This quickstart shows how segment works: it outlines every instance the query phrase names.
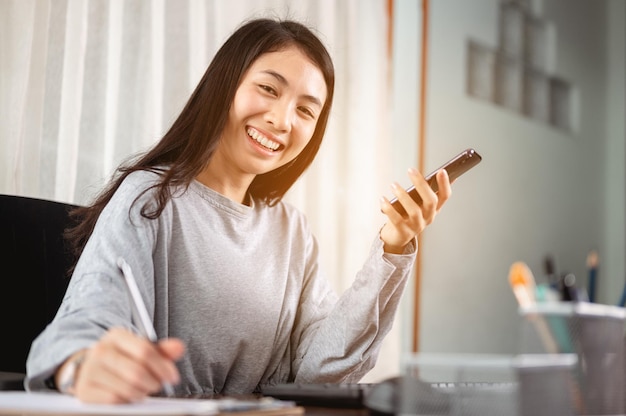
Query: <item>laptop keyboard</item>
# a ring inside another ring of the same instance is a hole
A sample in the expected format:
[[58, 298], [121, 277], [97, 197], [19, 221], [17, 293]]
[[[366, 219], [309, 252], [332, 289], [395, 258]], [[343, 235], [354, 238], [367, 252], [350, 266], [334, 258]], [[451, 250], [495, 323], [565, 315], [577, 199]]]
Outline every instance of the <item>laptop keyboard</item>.
[[[284, 383], [282, 384], [264, 386], [261, 391], [262, 395], [282, 400], [292, 401], [299, 405], [305, 406], [343, 408], [351, 408], [356, 409], [365, 408], [365, 399], [369, 391], [378, 384], [374, 383], [351, 383], [344, 384], [322, 383], [318, 384], [296, 383]], [[455, 389], [489, 390], [510, 389], [515, 383], [501, 382], [433, 382], [423, 384], [435, 390], [431, 391], [450, 392]]]
[[323, 383], [317, 384], [295, 383], [283, 383], [285, 384], [270, 385], [264, 386], [261, 391], [263, 395], [272, 397], [282, 400], [294, 401], [296, 404], [304, 406], [326, 407], [341, 408], [364, 408], [363, 400], [365, 395], [375, 384], [363, 383], [343, 384]]

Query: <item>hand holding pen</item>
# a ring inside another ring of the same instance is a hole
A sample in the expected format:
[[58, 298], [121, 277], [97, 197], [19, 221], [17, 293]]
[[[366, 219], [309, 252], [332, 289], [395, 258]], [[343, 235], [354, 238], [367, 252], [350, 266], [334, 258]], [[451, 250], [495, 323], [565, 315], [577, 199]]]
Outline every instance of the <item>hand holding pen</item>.
[[124, 328], [116, 327], [110, 329], [94, 344], [87, 351], [83, 362], [77, 376], [73, 395], [83, 402], [98, 404], [116, 404], [137, 402], [162, 391], [164, 382], [175, 384], [178, 380], [178, 372], [173, 362], [184, 354], [184, 347], [180, 340], [174, 339], [160, 340], [157, 347], [144, 337]]
[[[170, 338], [152, 341], [149, 338], [154, 331], [149, 319], [141, 328], [152, 328], [151, 332], [145, 334], [138, 334], [121, 327], [112, 327], [94, 344], [87, 349], [76, 377], [73, 393], [80, 401], [88, 403], [113, 404], [136, 402], [167, 389], [166, 384], [170, 386], [179, 381], [179, 374], [174, 362], [183, 356], [186, 348], [180, 339]], [[139, 326], [143, 324], [135, 321], [135, 317], [133, 322]], [[132, 272], [126, 276], [132, 277]]]

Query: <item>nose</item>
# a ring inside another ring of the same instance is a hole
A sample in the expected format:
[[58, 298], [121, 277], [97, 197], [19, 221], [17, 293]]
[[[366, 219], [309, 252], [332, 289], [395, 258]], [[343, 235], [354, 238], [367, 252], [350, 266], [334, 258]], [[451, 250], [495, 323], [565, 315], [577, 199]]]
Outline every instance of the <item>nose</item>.
[[265, 118], [267, 122], [271, 124], [277, 131], [284, 132], [288, 132], [291, 130], [292, 120], [294, 112], [293, 105], [289, 102], [285, 100], [276, 100], [273, 105], [266, 114]]

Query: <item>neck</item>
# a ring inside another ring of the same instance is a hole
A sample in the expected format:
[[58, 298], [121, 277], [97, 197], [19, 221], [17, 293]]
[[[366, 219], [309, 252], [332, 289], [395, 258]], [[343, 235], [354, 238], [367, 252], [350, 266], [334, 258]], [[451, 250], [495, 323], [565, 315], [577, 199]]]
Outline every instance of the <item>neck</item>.
[[209, 165], [195, 178], [204, 185], [232, 200], [238, 203], [249, 205], [249, 200], [247, 192], [250, 185], [255, 175], [244, 175], [234, 176], [225, 174], [223, 169], [217, 172]]

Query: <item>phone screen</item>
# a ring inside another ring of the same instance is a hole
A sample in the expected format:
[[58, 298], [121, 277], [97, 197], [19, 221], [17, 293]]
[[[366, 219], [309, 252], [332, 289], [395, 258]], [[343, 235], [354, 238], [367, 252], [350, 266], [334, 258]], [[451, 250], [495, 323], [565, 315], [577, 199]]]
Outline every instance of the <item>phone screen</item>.
[[[483, 159], [473, 148], [468, 148], [460, 153], [438, 168], [433, 171], [425, 177], [431, 188], [436, 192], [438, 191], [438, 185], [436, 179], [436, 174], [440, 169], [445, 168], [448, 174], [450, 182], [451, 182], [476, 165]], [[411, 186], [406, 189], [409, 194], [417, 203], [421, 203], [421, 198], [414, 186]], [[393, 198], [390, 202], [398, 212], [404, 215], [406, 212], [400, 203], [397, 198]]]

